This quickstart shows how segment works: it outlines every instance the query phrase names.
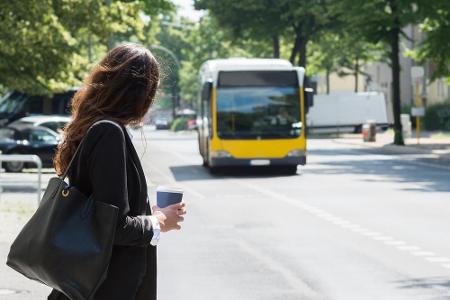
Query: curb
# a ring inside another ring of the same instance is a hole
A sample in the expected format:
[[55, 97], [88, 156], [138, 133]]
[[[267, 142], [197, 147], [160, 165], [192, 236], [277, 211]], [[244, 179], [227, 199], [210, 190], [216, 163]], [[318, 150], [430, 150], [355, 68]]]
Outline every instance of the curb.
[[386, 144], [381, 146], [376, 144], [353, 142], [347, 141], [340, 139], [333, 139], [332, 141], [336, 143], [349, 145], [360, 146], [368, 149], [372, 149], [377, 152], [388, 155], [412, 155], [416, 154], [425, 155], [431, 155], [435, 156], [434, 160], [449, 163], [450, 163], [450, 154], [437, 154], [432, 152], [434, 151], [427, 149], [423, 149], [412, 146], [400, 146], [392, 144]]

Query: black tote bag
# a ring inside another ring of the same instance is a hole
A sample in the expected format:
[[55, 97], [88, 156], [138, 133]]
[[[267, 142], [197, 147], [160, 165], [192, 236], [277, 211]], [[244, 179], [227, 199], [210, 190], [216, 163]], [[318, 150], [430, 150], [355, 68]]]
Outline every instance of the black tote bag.
[[87, 300], [92, 299], [97, 289], [106, 277], [112, 250], [118, 215], [118, 207], [97, 201], [91, 197], [87, 197], [64, 181], [83, 140], [82, 140], [70, 162], [68, 167], [63, 176], [50, 179], [49, 183], [37, 210], [23, 228], [12, 244], [7, 260], [7, 265], [29, 278], [40, 282], [61, 292], [73, 300]]

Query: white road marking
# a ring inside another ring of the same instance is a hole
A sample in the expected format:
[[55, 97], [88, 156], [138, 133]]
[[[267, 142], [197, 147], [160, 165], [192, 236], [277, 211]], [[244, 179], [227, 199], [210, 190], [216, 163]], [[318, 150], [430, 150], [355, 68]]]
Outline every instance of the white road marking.
[[362, 233], [362, 235], [366, 236], [371, 237], [381, 236], [381, 233], [377, 232], [370, 231]]
[[[412, 256], [423, 257], [425, 261], [432, 262], [450, 262], [450, 258], [448, 261], [443, 257], [436, 257], [435, 252], [425, 251], [420, 248], [421, 247], [407, 245], [406, 242], [398, 240], [390, 236], [384, 235], [379, 232], [369, 230], [351, 222], [333, 215], [333, 214], [318, 208], [312, 206], [295, 199], [271, 191], [249, 183], [245, 183], [238, 181], [233, 181], [237, 184], [254, 190], [272, 198], [277, 199], [286, 203], [304, 210], [322, 219], [338, 226], [344, 229], [347, 229], [363, 236], [369, 237], [373, 240], [384, 244], [387, 246], [394, 246], [397, 250], [409, 252]], [[450, 269], [450, 264], [443, 264], [442, 267]]]
[[416, 251], [420, 250], [420, 248], [416, 246], [411, 246], [405, 245], [407, 246], [399, 246], [395, 247], [399, 250], [404, 251]]
[[411, 252], [412, 255], [417, 256], [427, 256], [427, 257], [431, 256], [435, 256], [435, 253], [434, 252], [424, 251], [414, 251], [416, 252]]
[[391, 241], [395, 239], [389, 236], [376, 236], [372, 238], [375, 240], [380, 241]]
[[444, 257], [428, 257], [425, 259], [431, 262], [437, 262], [441, 263], [450, 262], [450, 258]]
[[[391, 246], [401, 251], [406, 251], [415, 256], [422, 257], [429, 262], [441, 263], [450, 262], [450, 259], [443, 257], [436, 257], [433, 252], [423, 251], [418, 246], [409, 246], [406, 242], [397, 240], [392, 237], [384, 235], [378, 232], [372, 231], [349, 221], [336, 216], [320, 208], [307, 204], [296, 199], [291, 198], [251, 184], [233, 180], [240, 185], [253, 189], [270, 197], [278, 199], [286, 203], [301, 209], [312, 214], [321, 219], [353, 232], [370, 238], [375, 241], [380, 242], [387, 246]], [[254, 255], [265, 261], [279, 271], [284, 274], [292, 286], [300, 285], [304, 284], [293, 274], [287, 269], [273, 262], [271, 258], [260, 253], [256, 253], [257, 249], [254, 249], [248, 245], [242, 244], [244, 241], [239, 241], [241, 247], [245, 248]], [[419, 162], [412, 161], [407, 159], [394, 156], [389, 156], [390, 160], [398, 160], [407, 163], [432, 167], [450, 170], [450, 168]], [[184, 185], [182, 187], [189, 193], [199, 198], [207, 198], [204, 195]], [[176, 152], [170, 151], [168, 152], [185, 163], [192, 164], [192, 161]], [[165, 178], [171, 181], [175, 181], [173, 177], [168, 176], [159, 170], [156, 171]], [[450, 263], [448, 264], [441, 264], [442, 268], [450, 269]], [[311, 290], [312, 294], [316, 292]]]
[[383, 242], [387, 245], [396, 246], [405, 245], [406, 243], [402, 241], [399, 241], [393, 240], [391, 241], [385, 241]]

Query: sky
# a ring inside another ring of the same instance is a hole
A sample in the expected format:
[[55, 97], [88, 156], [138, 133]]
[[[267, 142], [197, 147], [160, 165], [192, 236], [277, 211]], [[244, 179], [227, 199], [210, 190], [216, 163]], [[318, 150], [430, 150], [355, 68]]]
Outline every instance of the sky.
[[198, 21], [199, 19], [203, 14], [204, 13], [200, 11], [196, 11], [193, 6], [193, 0], [172, 0], [173, 3], [177, 6], [179, 15], [186, 17], [194, 21]]

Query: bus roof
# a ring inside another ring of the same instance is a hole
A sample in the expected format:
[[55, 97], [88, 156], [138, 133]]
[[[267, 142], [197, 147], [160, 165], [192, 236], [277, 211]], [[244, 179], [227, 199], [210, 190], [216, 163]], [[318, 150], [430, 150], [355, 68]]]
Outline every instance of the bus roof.
[[[209, 60], [203, 63], [200, 69], [200, 80], [204, 82], [211, 79], [214, 83], [217, 80], [218, 72], [223, 71], [251, 71], [268, 70], [266, 71], [296, 70], [297, 68], [292, 66], [292, 65], [288, 60], [280, 59], [258, 58], [230, 58], [226, 59], [215, 59]], [[300, 73], [304, 73], [303, 69]], [[303, 77], [303, 74], [300, 75]]]
[[228, 71], [251, 70], [279, 70], [292, 69], [292, 65], [289, 61], [281, 59], [274, 59], [252, 58], [230, 58], [228, 59], [220, 59], [208, 60], [202, 65], [201, 69], [207, 70], [211, 72], [216, 71], [220, 71], [224, 70]]

